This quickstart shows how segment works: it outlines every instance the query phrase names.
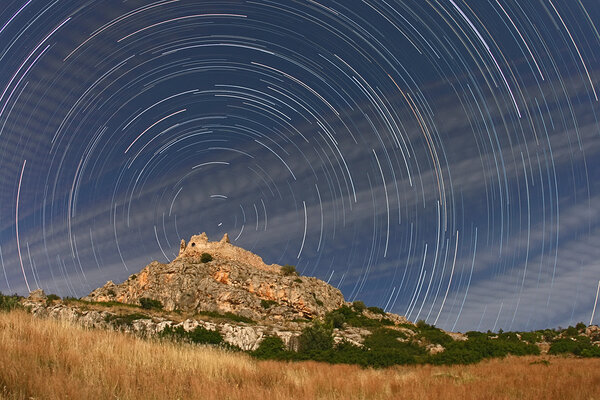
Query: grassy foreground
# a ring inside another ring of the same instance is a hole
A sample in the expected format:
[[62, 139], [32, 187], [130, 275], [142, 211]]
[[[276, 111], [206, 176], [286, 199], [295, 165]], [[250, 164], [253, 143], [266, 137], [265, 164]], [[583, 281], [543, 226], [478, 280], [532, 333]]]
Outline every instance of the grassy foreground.
[[331, 365], [312, 362], [289, 363], [273, 361], [257, 361], [247, 355], [191, 345], [143, 340], [117, 332], [86, 329], [53, 320], [40, 320], [23, 311], [18, 310], [0, 314], [0, 399], [106, 399], [110, 398], [127, 399], [382, 399], [600, 399], [600, 358], [587, 359], [529, 356], [494, 359], [467, 366], [402, 366], [376, 370], [347, 365]]

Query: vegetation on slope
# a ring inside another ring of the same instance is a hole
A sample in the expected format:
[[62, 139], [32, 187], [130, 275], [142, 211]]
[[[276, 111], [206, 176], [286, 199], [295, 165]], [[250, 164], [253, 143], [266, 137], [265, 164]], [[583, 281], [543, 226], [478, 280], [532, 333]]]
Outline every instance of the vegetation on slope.
[[[394, 365], [421, 364], [447, 365], [476, 363], [485, 359], [509, 356], [540, 355], [540, 342], [545, 342], [549, 348], [548, 353], [554, 355], [568, 354], [583, 357], [600, 357], [600, 348], [584, 335], [587, 327], [582, 323], [563, 329], [553, 330], [549, 329], [530, 332], [467, 332], [465, 340], [455, 340], [445, 332], [420, 320], [415, 325], [395, 323], [378, 307], [367, 307], [361, 302], [355, 302], [350, 305], [345, 305], [327, 314], [323, 320], [315, 320], [306, 325], [298, 338], [297, 351], [288, 350], [279, 337], [269, 337], [262, 341], [258, 349], [248, 354], [260, 359], [270, 359], [284, 361], [320, 361], [335, 364], [355, 364], [365, 367], [388, 367]], [[153, 318], [146, 311], [159, 312], [163, 305], [151, 299], [144, 299], [139, 306], [125, 305], [117, 302], [103, 303], [85, 302], [73, 299], [66, 299], [66, 303], [76, 303], [86, 306], [104, 306], [113, 312], [105, 317], [105, 321], [117, 327], [129, 327], [137, 320]], [[188, 343], [217, 345], [232, 348], [224, 343], [220, 333], [200, 327], [188, 332], [179, 326], [166, 328], [160, 335], [161, 339]], [[350, 327], [359, 328], [371, 333], [364, 339], [362, 346], [346, 341], [334, 342], [334, 329], [345, 329]], [[200, 314], [208, 317], [246, 323], [255, 323], [250, 319], [231, 313], [202, 312]], [[5, 296], [0, 293], [0, 310], [8, 311], [22, 307], [18, 296]], [[600, 337], [592, 337], [597, 342]], [[429, 351], [432, 347], [437, 351]]]
[[489, 360], [473, 366], [398, 366], [386, 369], [366, 369], [350, 365], [332, 365], [310, 362], [287, 363], [255, 360], [245, 354], [180, 343], [140, 339], [116, 331], [90, 330], [58, 321], [33, 318], [30, 314], [17, 310], [0, 314], [0, 400], [47, 399], [165, 399], [186, 398], [246, 400], [271, 399], [421, 399], [426, 398], [463, 399], [583, 399], [600, 398], [600, 359], [567, 358], [555, 356], [542, 357], [530, 356]]

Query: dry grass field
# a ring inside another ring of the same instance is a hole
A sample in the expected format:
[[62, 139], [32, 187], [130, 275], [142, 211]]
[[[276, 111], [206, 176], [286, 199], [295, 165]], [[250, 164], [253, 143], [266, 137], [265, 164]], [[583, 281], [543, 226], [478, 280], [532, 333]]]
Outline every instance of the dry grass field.
[[208, 348], [143, 340], [116, 332], [89, 330], [51, 320], [39, 320], [22, 311], [0, 314], [0, 399], [248, 399], [511, 399], [600, 399], [600, 359], [585, 359], [550, 357], [512, 357], [492, 360], [469, 366], [407, 366], [376, 370], [344, 365], [329, 365], [312, 362], [292, 363], [254, 360], [244, 354], [231, 353]]

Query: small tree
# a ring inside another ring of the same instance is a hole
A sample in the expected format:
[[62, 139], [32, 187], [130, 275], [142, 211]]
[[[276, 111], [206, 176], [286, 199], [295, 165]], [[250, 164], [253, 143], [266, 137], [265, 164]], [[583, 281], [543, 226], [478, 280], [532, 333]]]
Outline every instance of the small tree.
[[283, 275], [288, 276], [293, 275], [297, 275], [296, 267], [292, 265], [287, 264], [283, 266], [282, 267], [282, 271]]
[[213, 260], [212, 256], [208, 253], [202, 253], [201, 257], [201, 261], [202, 263], [206, 263], [211, 261]]
[[365, 310], [366, 308], [366, 306], [363, 301], [354, 301], [352, 304], [353, 308], [358, 312], [361, 312]]
[[333, 349], [333, 329], [332, 325], [315, 320], [313, 324], [303, 329], [302, 333], [299, 337], [299, 349], [301, 352], [322, 351]]
[[268, 336], [264, 338], [257, 349], [251, 353], [255, 357], [261, 359], [276, 359], [282, 357], [285, 353], [286, 349], [282, 339], [276, 336]]

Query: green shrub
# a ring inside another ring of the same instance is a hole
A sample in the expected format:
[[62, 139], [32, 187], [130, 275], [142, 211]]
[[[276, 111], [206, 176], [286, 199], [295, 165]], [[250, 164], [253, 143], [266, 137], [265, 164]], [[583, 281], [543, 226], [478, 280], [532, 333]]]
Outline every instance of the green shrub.
[[292, 265], [287, 264], [281, 267], [281, 269], [283, 275], [288, 276], [293, 275], [297, 275], [296, 267]]
[[353, 309], [360, 313], [366, 309], [366, 305], [361, 301], [354, 301], [352, 304]]
[[109, 314], [105, 316], [104, 320], [108, 323], [112, 323], [117, 326], [130, 326], [133, 321], [141, 319], [150, 319], [152, 318], [144, 314], [138, 313], [133, 313], [129, 314]]
[[488, 332], [487, 334], [482, 332], [474, 331], [469, 331], [464, 334], [467, 336], [468, 340], [469, 339], [486, 338], [490, 336], [494, 336], [494, 334], [489, 331]]
[[60, 300], [61, 299], [58, 295], [54, 294], [48, 294], [46, 300], [46, 306], [48, 306], [53, 303], [52, 302], [56, 300]]
[[256, 323], [252, 319], [231, 313], [232, 312], [221, 313], [213, 311], [198, 311], [197, 314], [211, 317], [216, 318], [227, 319], [232, 321], [252, 324]]
[[536, 343], [541, 341], [542, 337], [541, 333], [535, 332], [522, 332], [520, 333], [521, 337], [521, 340], [525, 341], [532, 344]]
[[427, 361], [436, 364], [467, 364], [474, 363], [486, 358], [499, 357], [503, 357], [509, 354], [516, 355], [539, 355], [539, 348], [533, 344], [528, 344], [522, 341], [512, 339], [514, 336], [509, 333], [501, 333], [496, 340], [491, 338], [487, 334], [477, 335], [470, 335], [467, 341], [453, 341], [447, 344], [445, 351], [429, 357]]
[[333, 327], [329, 324], [318, 321], [314, 321], [312, 325], [305, 327], [299, 337], [299, 351], [305, 353], [316, 351], [323, 351], [333, 349]]
[[349, 326], [372, 328], [395, 325], [392, 321], [386, 318], [382, 318], [381, 320], [373, 319], [367, 317], [356, 311], [354, 307], [351, 308], [346, 305], [344, 305], [339, 308], [328, 313], [325, 318], [335, 328], [341, 329], [346, 322]]
[[302, 279], [301, 278], [297, 278], [293, 280], [295, 281], [293, 282], [299, 283], [303, 283]]
[[536, 331], [536, 332], [540, 333], [543, 340], [547, 342], [551, 342], [558, 334], [558, 332], [556, 330], [552, 329], [544, 329], [546, 330]]
[[380, 328], [375, 330], [372, 334], [365, 338], [364, 346], [369, 349], [366, 355], [368, 365], [376, 367], [385, 367], [398, 364], [414, 364], [427, 355], [425, 349], [412, 342], [403, 342], [397, 339], [407, 338], [403, 332], [385, 328]]
[[163, 308], [163, 307], [162, 303], [158, 300], [153, 299], [144, 297], [139, 299], [140, 304], [143, 309], [157, 309], [159, 310]]
[[406, 339], [407, 337], [405, 333], [399, 331], [386, 328], [378, 328], [372, 332], [372, 334], [366, 337], [364, 343], [366, 347], [372, 350], [377, 349], [387, 349], [398, 348], [403, 347], [405, 343], [398, 340], [399, 339]]
[[273, 300], [267, 300], [261, 299], [261, 305], [264, 309], [268, 309], [273, 306], [279, 304], [275, 301]]
[[585, 323], [581, 322], [580, 322], [576, 324], [575, 328], [579, 331], [586, 331], [584, 330], [588, 327], [587, 326]]
[[564, 333], [566, 336], [573, 337], [577, 336], [579, 333], [576, 327], [570, 326], [568, 328], [564, 330]]
[[92, 301], [88, 301], [72, 297], [67, 296], [63, 298], [63, 303], [68, 304], [73, 304], [73, 303], [84, 306], [89, 305], [96, 305], [105, 307], [109, 308], [116, 307], [125, 307], [137, 309], [141, 308], [141, 305], [133, 304], [123, 303], [116, 301], [100, 302]]
[[454, 340], [447, 334], [441, 330], [432, 325], [427, 324], [424, 320], [419, 320], [416, 325], [419, 330], [418, 337], [424, 339], [430, 343], [435, 344], [439, 344], [445, 347], [445, 346]]
[[562, 354], [569, 353], [580, 356], [595, 356], [592, 354], [596, 353], [600, 356], [600, 349], [596, 346], [592, 345], [589, 338], [586, 336], [579, 336], [572, 338], [564, 338], [556, 340], [552, 343], [548, 352], [550, 354]]
[[216, 331], [209, 330], [201, 326], [197, 326], [194, 330], [187, 333], [188, 338], [192, 343], [213, 344], [217, 344], [222, 343], [223, 339], [220, 333]]
[[171, 340], [180, 341], [184, 341], [187, 335], [187, 333], [183, 328], [182, 326], [173, 327], [171, 326], [167, 326], [157, 335], [161, 338], [165, 338]]
[[212, 256], [208, 253], [202, 253], [201, 255], [201, 259], [200, 259], [202, 263], [207, 263], [213, 260]]
[[386, 315], [385, 311], [379, 307], [371, 306], [373, 307], [368, 307], [367, 309], [371, 312], [375, 314], [377, 314]]
[[212, 331], [198, 325], [194, 330], [188, 332], [181, 326], [174, 327], [166, 326], [161, 333], [160, 331], [159, 337], [177, 341], [199, 344], [220, 344], [224, 341], [221, 335], [218, 331]]
[[20, 302], [20, 298], [19, 296], [15, 294], [11, 296], [3, 295], [0, 291], [0, 311], [10, 311], [18, 308], [22, 308], [22, 306]]
[[581, 351], [581, 356], [584, 357], [600, 357], [600, 347], [596, 346], [591, 346], [588, 348], [586, 348]]
[[269, 336], [264, 338], [257, 349], [250, 354], [255, 357], [261, 359], [280, 359], [285, 355], [286, 351], [285, 346], [281, 338], [274, 336]]
[[332, 311], [331, 312], [327, 314], [325, 318], [327, 322], [331, 324], [334, 328], [342, 329], [347, 317], [340, 309]]

